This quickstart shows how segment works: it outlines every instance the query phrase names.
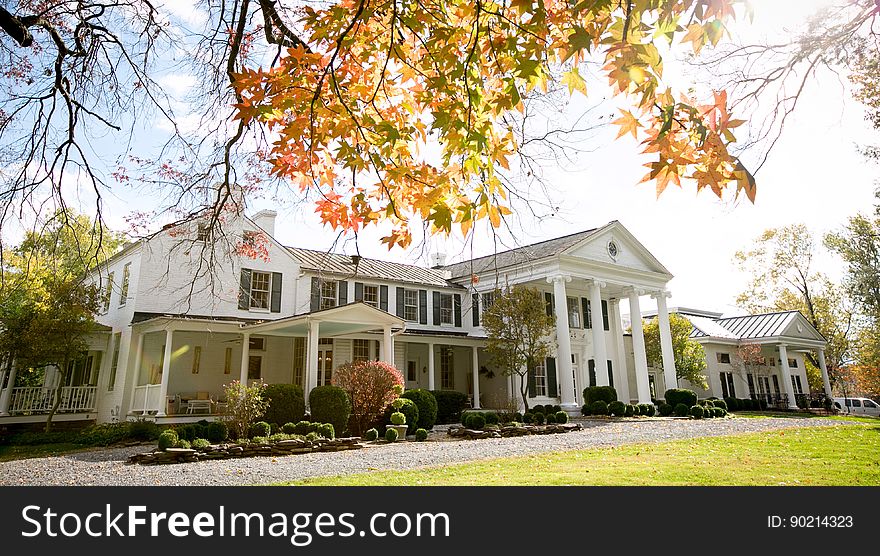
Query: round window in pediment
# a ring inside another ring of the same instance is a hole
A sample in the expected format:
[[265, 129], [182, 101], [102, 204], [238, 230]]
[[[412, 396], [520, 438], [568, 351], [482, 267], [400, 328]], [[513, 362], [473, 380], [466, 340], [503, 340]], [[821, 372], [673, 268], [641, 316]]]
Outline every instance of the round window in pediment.
[[617, 244], [614, 240], [610, 240], [607, 245], [607, 250], [609, 255], [612, 259], [616, 260], [619, 254], [619, 248]]

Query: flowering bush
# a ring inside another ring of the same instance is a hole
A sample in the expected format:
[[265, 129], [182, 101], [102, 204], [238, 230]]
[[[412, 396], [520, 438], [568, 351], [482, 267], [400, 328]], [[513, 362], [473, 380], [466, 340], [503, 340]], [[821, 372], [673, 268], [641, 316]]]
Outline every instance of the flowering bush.
[[351, 401], [351, 414], [349, 422], [350, 432], [355, 435], [361, 435], [382, 415], [385, 408], [398, 397], [403, 385], [403, 377], [399, 370], [389, 363], [378, 361], [361, 361], [342, 365], [334, 371], [332, 382], [346, 391]]
[[228, 421], [231, 432], [235, 434], [237, 439], [244, 439], [248, 438], [251, 424], [262, 416], [266, 412], [269, 402], [264, 397], [265, 384], [261, 381], [257, 382], [250, 386], [243, 385], [238, 381], [234, 381], [224, 387], [227, 400], [227, 411], [226, 420]]

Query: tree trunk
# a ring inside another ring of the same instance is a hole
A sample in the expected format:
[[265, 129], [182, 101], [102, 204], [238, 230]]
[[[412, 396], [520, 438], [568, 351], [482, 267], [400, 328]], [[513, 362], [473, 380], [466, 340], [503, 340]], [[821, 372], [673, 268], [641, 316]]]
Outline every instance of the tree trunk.
[[519, 374], [520, 380], [520, 392], [523, 400], [524, 406], [524, 413], [528, 412], [529, 408], [528, 401], [528, 390], [526, 378], [526, 375]]
[[50, 432], [53, 418], [57, 411], [60, 405], [62, 396], [61, 397], [62, 390], [66, 381], [68, 364], [68, 360], [65, 360], [61, 371], [60, 372], [60, 379], [55, 391], [55, 399], [52, 407], [47, 417], [45, 429], [45, 432]]

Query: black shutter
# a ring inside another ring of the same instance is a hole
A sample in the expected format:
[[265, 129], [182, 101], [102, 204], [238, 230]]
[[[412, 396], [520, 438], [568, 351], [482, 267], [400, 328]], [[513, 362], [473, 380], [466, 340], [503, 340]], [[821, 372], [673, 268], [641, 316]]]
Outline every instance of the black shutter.
[[281, 304], [282, 284], [283, 278], [282, 273], [274, 272], [272, 274], [270, 311], [276, 313], [281, 313]]
[[557, 397], [557, 375], [556, 362], [555, 358], [547, 357], [545, 367], [547, 375], [548, 393], [548, 397]]
[[534, 370], [530, 370], [527, 372], [528, 388], [528, 396], [533, 398], [536, 394], [536, 382], [535, 377]]
[[607, 360], [607, 368], [609, 384], [612, 387], [614, 387], [613, 370], [613, 365], [611, 360]]
[[348, 282], [343, 280], [339, 280], [337, 286], [337, 297], [338, 301], [337, 306], [342, 306], [348, 304]]
[[355, 282], [354, 299], [355, 302], [359, 302], [363, 301], [363, 292], [364, 284], [359, 282]]
[[592, 387], [596, 386], [595, 360], [590, 358], [588, 362], [589, 380], [589, 386]]
[[318, 277], [311, 277], [311, 289], [310, 310], [313, 312], [318, 311], [320, 307], [320, 281]]
[[396, 287], [396, 315], [399, 317], [404, 318], [405, 313], [404, 300], [404, 288], [400, 287]]
[[554, 311], [553, 294], [549, 293], [550, 292], [545, 292], [546, 315], [550, 316], [554, 316]]
[[585, 329], [592, 329], [591, 306], [590, 301], [586, 298], [581, 298], [582, 305], [582, 309], [584, 317]]
[[610, 331], [609, 321], [608, 304], [606, 300], [602, 300], [601, 303], [603, 322], [603, 327], [605, 331]]
[[479, 294], [475, 293], [472, 296], [472, 323], [474, 327], [479, 326], [480, 322], [479, 299]]
[[388, 285], [380, 285], [380, 301], [379, 308], [384, 311], [388, 311]]
[[454, 305], [454, 324], [457, 328], [462, 326], [461, 301], [461, 294], [455, 294], [453, 299]]
[[250, 306], [251, 273], [253, 272], [250, 269], [242, 268], [241, 272], [238, 308], [244, 310], [248, 310]]
[[433, 294], [433, 323], [436, 327], [440, 325], [440, 293], [435, 291]]
[[428, 324], [427, 310], [428, 306], [427, 297], [427, 290], [419, 290], [419, 323], [424, 325]]

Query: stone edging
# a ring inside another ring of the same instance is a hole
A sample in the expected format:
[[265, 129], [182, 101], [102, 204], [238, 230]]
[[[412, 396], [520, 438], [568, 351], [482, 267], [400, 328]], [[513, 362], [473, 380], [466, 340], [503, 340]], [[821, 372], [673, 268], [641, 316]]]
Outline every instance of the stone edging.
[[311, 441], [297, 439], [283, 440], [267, 444], [224, 444], [212, 445], [204, 449], [170, 448], [164, 451], [156, 450], [151, 452], [132, 455], [128, 459], [129, 464], [153, 465], [237, 458], [264, 456], [284, 456], [303, 453], [344, 451], [363, 448], [358, 437], [338, 438], [332, 440], [322, 439]]
[[582, 426], [578, 423], [566, 423], [564, 424], [536, 425], [503, 426], [496, 430], [476, 430], [463, 427], [450, 427], [447, 432], [448, 436], [470, 439], [477, 439], [511, 437], [548, 434], [558, 434], [582, 430]]

